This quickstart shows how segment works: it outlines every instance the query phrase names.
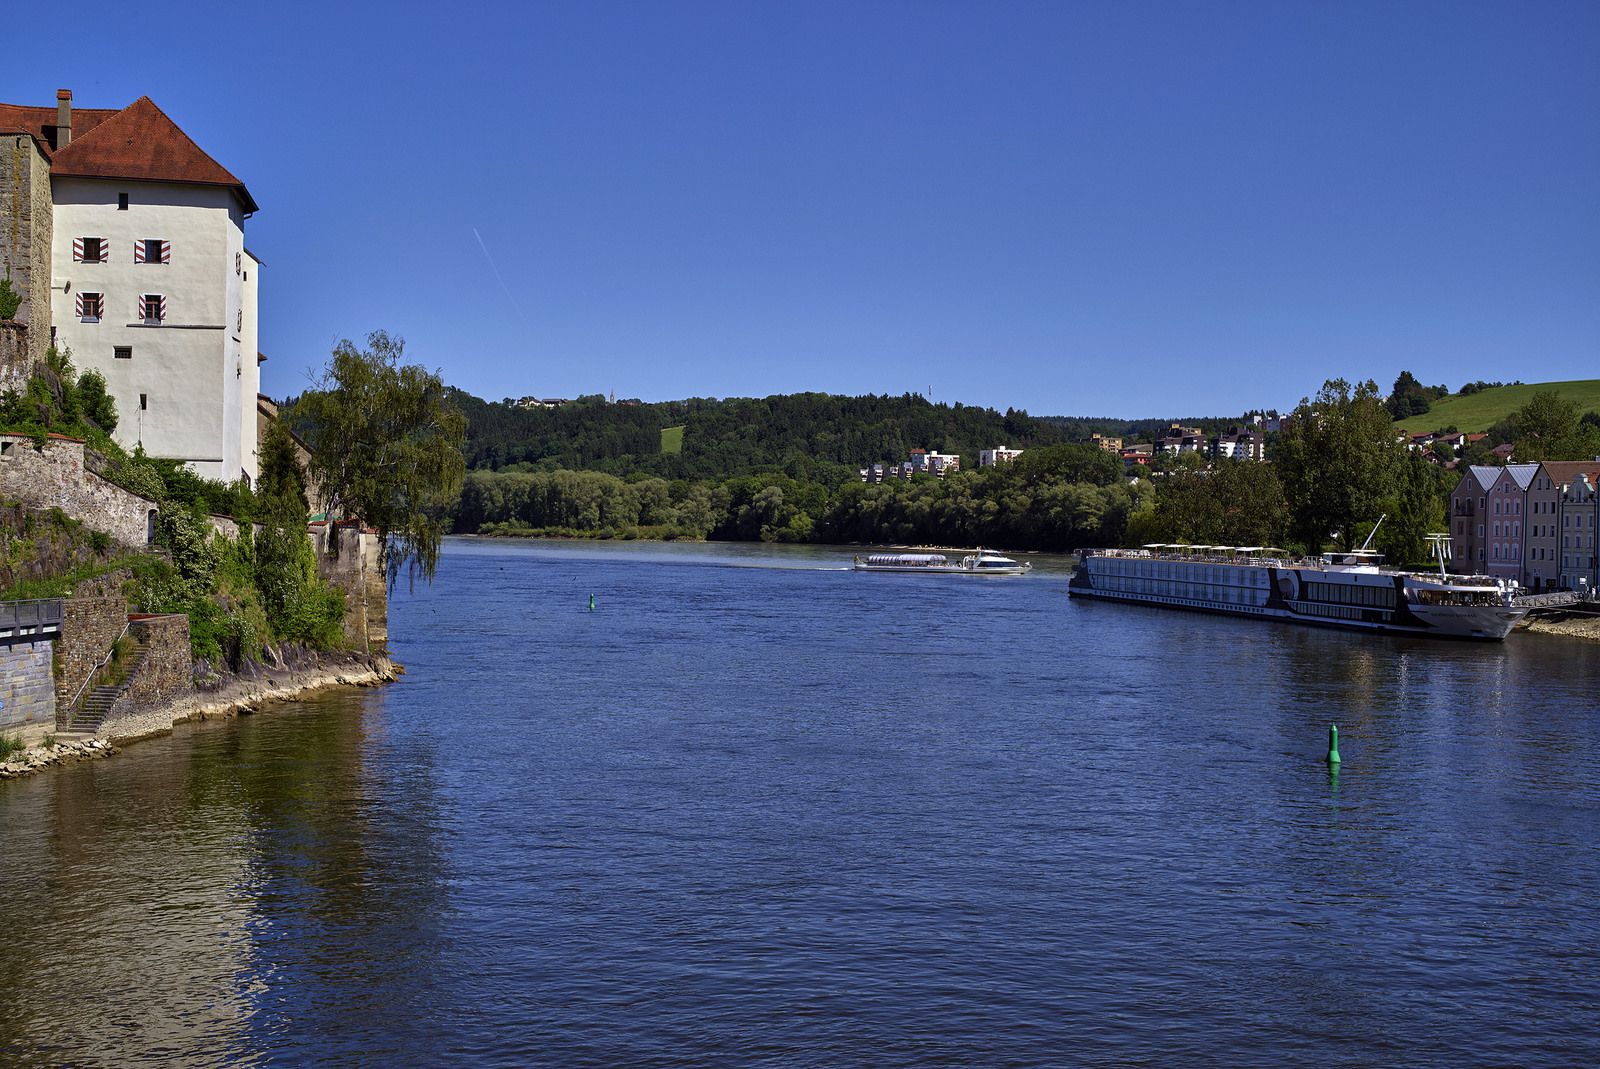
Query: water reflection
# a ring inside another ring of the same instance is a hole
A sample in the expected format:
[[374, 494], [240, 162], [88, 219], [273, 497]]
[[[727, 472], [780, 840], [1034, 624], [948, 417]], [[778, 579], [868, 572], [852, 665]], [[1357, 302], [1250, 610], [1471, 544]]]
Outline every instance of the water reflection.
[[404, 775], [387, 775], [371, 766], [393, 756], [368, 738], [361, 695], [339, 695], [292, 712], [198, 729], [142, 745], [118, 760], [73, 768], [0, 789], [7, 858], [0, 892], [13, 923], [24, 917], [29, 938], [0, 944], [0, 1049], [33, 1060], [94, 1064], [249, 1064], [269, 1049], [323, 1060], [377, 1017], [391, 1019], [385, 1047], [366, 1054], [427, 1058], [433, 1030], [426, 1025], [436, 1003], [432, 965], [449, 910], [440, 816], [423, 749], [408, 750]]

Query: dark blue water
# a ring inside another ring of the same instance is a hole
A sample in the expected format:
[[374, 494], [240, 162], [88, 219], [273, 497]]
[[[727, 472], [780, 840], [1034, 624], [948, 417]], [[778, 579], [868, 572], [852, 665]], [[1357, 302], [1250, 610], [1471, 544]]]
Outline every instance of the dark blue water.
[[[1046, 563], [1023, 580], [853, 575], [846, 552], [737, 547], [452, 543], [435, 587], [396, 599], [390, 625], [404, 680], [137, 745], [117, 759], [1, 786], [0, 1063], [96, 1065], [1600, 1065], [1600, 646], [1521, 633], [1493, 646], [1382, 638], [1068, 600], [1064, 573]], [[1323, 763], [1329, 721], [1341, 724], [1342, 773], [1332, 780]]]

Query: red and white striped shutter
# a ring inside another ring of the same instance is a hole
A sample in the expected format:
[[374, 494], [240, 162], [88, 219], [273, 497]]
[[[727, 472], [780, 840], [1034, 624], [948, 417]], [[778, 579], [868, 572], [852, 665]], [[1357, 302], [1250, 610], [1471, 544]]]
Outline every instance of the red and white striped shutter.
[[82, 238], [75, 238], [73, 244], [75, 262], [84, 262], [84, 242]]
[[137, 264], [142, 264], [147, 262], [146, 257], [144, 241], [136, 239], [134, 243], [134, 262]]
[[164, 321], [166, 317], [166, 299], [164, 295], [158, 298], [158, 320]]
[[76, 316], [81, 319], [84, 314], [84, 297], [81, 291], [76, 298]]
[[169, 241], [162, 241], [160, 247], [160, 262], [165, 264], [170, 262], [170, 250], [171, 246]]

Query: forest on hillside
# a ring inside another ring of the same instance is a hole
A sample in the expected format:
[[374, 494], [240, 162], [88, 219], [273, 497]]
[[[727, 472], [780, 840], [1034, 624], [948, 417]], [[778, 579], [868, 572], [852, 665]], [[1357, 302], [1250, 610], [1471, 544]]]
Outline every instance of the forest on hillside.
[[[487, 401], [453, 390], [450, 398], [467, 416], [466, 458], [469, 470], [524, 471], [567, 469], [678, 479], [722, 479], [762, 472], [781, 472], [794, 477], [834, 484], [873, 463], [904, 461], [914, 447], [960, 455], [964, 466], [975, 469], [979, 450], [1001, 446], [1032, 448], [1087, 437], [1089, 432], [1017, 411], [932, 403], [917, 395], [850, 397], [813, 393], [754, 398], [699, 398], [657, 403], [609, 403], [598, 395], [580, 398], [557, 408], [523, 408]], [[662, 453], [661, 430], [682, 426], [682, 452]]]

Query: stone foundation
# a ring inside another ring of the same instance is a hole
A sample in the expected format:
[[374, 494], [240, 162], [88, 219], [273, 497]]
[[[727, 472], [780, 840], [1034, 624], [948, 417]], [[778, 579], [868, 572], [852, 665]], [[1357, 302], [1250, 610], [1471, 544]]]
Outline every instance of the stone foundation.
[[53, 643], [50, 636], [24, 636], [12, 639], [0, 639], [0, 731], [9, 734], [40, 725], [54, 726], [56, 715], [56, 695], [52, 664]]
[[346, 596], [345, 641], [347, 646], [360, 652], [382, 655], [387, 653], [387, 579], [376, 532], [350, 521], [331, 525], [323, 521], [310, 525], [309, 529], [316, 551], [318, 577], [342, 589]]

